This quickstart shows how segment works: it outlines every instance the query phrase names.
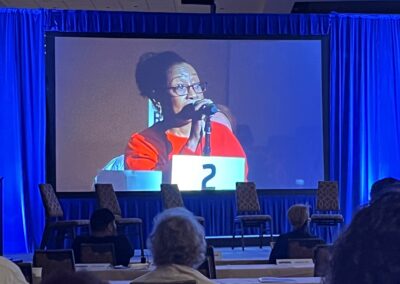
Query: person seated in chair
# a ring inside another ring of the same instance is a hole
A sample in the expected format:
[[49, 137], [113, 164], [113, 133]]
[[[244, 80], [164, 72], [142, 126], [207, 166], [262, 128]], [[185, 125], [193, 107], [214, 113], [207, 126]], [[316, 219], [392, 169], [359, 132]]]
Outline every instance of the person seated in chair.
[[110, 243], [114, 244], [114, 247], [116, 259], [116, 265], [122, 265], [126, 266], [130, 263], [130, 259], [134, 254], [134, 250], [126, 236], [122, 235], [117, 235], [116, 223], [115, 222], [115, 217], [109, 209], [103, 208], [95, 211], [92, 215], [90, 219], [90, 229], [91, 233], [90, 236], [80, 236], [75, 239], [73, 243], [73, 248], [75, 256], [75, 260], [79, 263], [81, 258], [81, 253], [80, 248], [82, 243], [93, 243], [97, 244], [102, 243]]
[[183, 207], [177, 207], [166, 209], [155, 218], [153, 229], [147, 241], [147, 245], [151, 250], [153, 257], [153, 261], [157, 268], [132, 281], [132, 283], [140, 282], [141, 283], [167, 283], [173, 281], [195, 280], [199, 284], [209, 284], [213, 282], [196, 270], [205, 259], [206, 249], [206, 245], [204, 233], [204, 229], [195, 218], [193, 214]]
[[276, 259], [285, 259], [289, 258], [288, 245], [290, 239], [314, 239], [319, 238], [309, 233], [309, 206], [302, 204], [296, 204], [291, 206], [288, 210], [287, 215], [290, 223], [294, 229], [290, 232], [285, 234], [281, 234], [278, 238], [271, 252], [269, 259], [269, 263], [276, 263]]

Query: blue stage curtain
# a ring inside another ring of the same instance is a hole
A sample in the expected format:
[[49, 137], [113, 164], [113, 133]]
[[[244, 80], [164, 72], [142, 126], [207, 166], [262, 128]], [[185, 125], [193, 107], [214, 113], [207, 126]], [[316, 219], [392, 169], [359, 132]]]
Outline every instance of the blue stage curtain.
[[154, 34], [231, 35], [272, 35], [276, 34], [313, 35], [327, 34], [329, 27], [329, 20], [328, 16], [302, 15], [243, 15], [157, 14], [81, 11], [0, 9], [0, 21], [1, 41], [0, 46], [1, 102], [0, 106], [1, 120], [1, 173], [4, 177], [5, 205], [5, 227], [6, 231], [5, 248], [6, 253], [29, 251], [39, 243], [43, 225], [43, 211], [36, 184], [44, 181], [45, 153], [45, 94], [44, 31], [73, 32], [132, 32], [145, 35]]
[[11, 253], [25, 252], [31, 250], [34, 244], [40, 241], [43, 225], [43, 213], [37, 183], [44, 181], [45, 157], [45, 92], [44, 55], [43, 50], [44, 16], [41, 10], [24, 10], [8, 9], [0, 11], [0, 176], [4, 176], [4, 210], [2, 216], [4, 220], [4, 253]]
[[399, 106], [400, 94], [400, 17], [396, 15], [347, 15], [335, 14], [330, 16], [332, 20], [331, 31], [331, 97], [330, 101], [331, 115], [330, 121], [331, 129], [330, 138], [331, 156], [330, 167], [331, 171], [330, 176], [339, 181], [341, 190], [341, 204], [348, 223], [354, 211], [361, 204], [367, 203], [369, 196], [369, 190], [373, 182], [380, 178], [388, 176], [400, 177], [400, 110]]
[[4, 177], [5, 207], [5, 253], [30, 251], [39, 241], [43, 226], [43, 211], [36, 184], [44, 181], [45, 153], [45, 94], [44, 31], [73, 32], [129, 32], [146, 35], [164, 35], [169, 33], [187, 35], [260, 35], [330, 35], [331, 56], [330, 79], [330, 179], [339, 180], [341, 195], [341, 205], [348, 223], [355, 208], [367, 201], [369, 188], [374, 180], [388, 175], [399, 176], [398, 109], [397, 102], [399, 70], [397, 58], [400, 44], [398, 37], [399, 15], [294, 15], [158, 14], [84, 11], [0, 9], [0, 158], [0, 175]]
[[[205, 218], [205, 226], [206, 236], [230, 236], [232, 233], [232, 224], [236, 213], [235, 196], [234, 191], [208, 191], [202, 192], [182, 192], [182, 195], [185, 207], [195, 214]], [[315, 192], [312, 190], [258, 190], [261, 212], [273, 216], [273, 232], [276, 234], [289, 231], [291, 228], [286, 216], [287, 209], [292, 205], [297, 203], [308, 204], [311, 208], [315, 208]], [[160, 192], [144, 192], [136, 193], [117, 192], [119, 203], [124, 217], [138, 217], [144, 219], [143, 228], [144, 236], [146, 239], [152, 227], [152, 221], [157, 214], [163, 210], [162, 205]], [[62, 205], [68, 218], [75, 219], [84, 219], [89, 217], [91, 212], [96, 208], [96, 198], [94, 193], [90, 193], [83, 196], [71, 197], [64, 193], [61, 198]], [[323, 231], [318, 234], [330, 241], [332, 238]], [[133, 234], [130, 234], [131, 239], [135, 244], [135, 248], [139, 247], [137, 238], [132, 238]], [[259, 234], [257, 230], [248, 230], [247, 233]]]

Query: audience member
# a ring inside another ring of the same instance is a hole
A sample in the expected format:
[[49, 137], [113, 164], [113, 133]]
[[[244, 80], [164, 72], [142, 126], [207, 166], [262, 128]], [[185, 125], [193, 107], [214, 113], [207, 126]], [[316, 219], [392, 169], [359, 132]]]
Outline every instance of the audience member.
[[104, 284], [108, 283], [107, 281], [103, 281], [99, 279], [93, 274], [85, 271], [75, 272], [69, 272], [62, 270], [61, 271], [57, 271], [57, 273], [53, 273], [46, 278], [46, 279], [41, 282], [43, 284], [72, 284], [70, 283], [77, 284]]
[[0, 283], [5, 284], [26, 284], [28, 283], [19, 267], [14, 263], [8, 259], [4, 257], [0, 256]]
[[400, 283], [400, 193], [396, 192], [392, 192], [384, 195], [359, 211], [354, 217], [348, 229], [339, 237], [334, 246], [330, 270], [326, 279], [326, 283], [333, 284], [373, 284], [380, 283], [391, 284]]
[[276, 263], [276, 259], [285, 259], [289, 258], [288, 247], [288, 243], [289, 239], [312, 239], [317, 237], [309, 233], [309, 206], [302, 204], [296, 204], [291, 206], [288, 210], [287, 215], [290, 222], [293, 228], [291, 232], [285, 234], [281, 234], [278, 238], [271, 252], [269, 259], [270, 263]]
[[109, 209], [103, 208], [95, 211], [92, 215], [90, 219], [90, 228], [91, 232], [90, 236], [80, 236], [76, 238], [73, 244], [73, 248], [75, 256], [75, 260], [79, 263], [81, 258], [81, 254], [80, 247], [82, 243], [110, 243], [114, 244], [114, 246], [116, 257], [116, 265], [122, 265], [126, 266], [130, 263], [130, 258], [134, 255], [134, 251], [129, 241], [126, 236], [122, 235], [117, 235], [116, 225], [115, 221], [115, 217]]
[[400, 180], [390, 177], [389, 177], [378, 180], [372, 185], [370, 193], [370, 201], [373, 202], [385, 194], [389, 192], [396, 191], [400, 192]]
[[205, 260], [206, 245], [203, 227], [199, 223], [187, 209], [180, 207], [165, 210], [156, 217], [153, 229], [149, 237], [147, 246], [151, 249], [156, 269], [134, 280], [133, 283], [138, 282], [144, 282], [161, 283], [173, 281], [196, 280], [198, 284], [207, 284], [214, 283], [195, 269]]

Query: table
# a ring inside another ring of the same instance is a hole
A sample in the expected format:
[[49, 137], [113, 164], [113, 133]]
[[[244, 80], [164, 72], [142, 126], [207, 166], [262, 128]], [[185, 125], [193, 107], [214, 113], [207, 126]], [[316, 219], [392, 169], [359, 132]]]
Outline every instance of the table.
[[[102, 280], [109, 281], [114, 284], [129, 284], [133, 279], [137, 278], [150, 271], [153, 267], [146, 263], [145, 264], [137, 263], [131, 263], [128, 268], [115, 268], [107, 264], [100, 263], [98, 264], [93, 263], [91, 264], [75, 264], [75, 271], [86, 271], [94, 274], [98, 278]], [[41, 278], [42, 268], [33, 267], [32, 270], [33, 284], [40, 284], [42, 279]]]
[[228, 258], [226, 259], [215, 259], [215, 262], [217, 266], [220, 265], [220, 266], [225, 265], [240, 265], [259, 264], [268, 264], [269, 262], [266, 258], [262, 259], [252, 259], [234, 258]]
[[99, 279], [108, 281], [113, 280], [132, 280], [141, 276], [148, 272], [153, 268], [147, 264], [136, 263], [131, 265], [127, 268], [123, 268], [117, 269], [111, 266], [103, 264], [76, 264], [76, 271], [87, 271], [96, 275]]
[[255, 278], [268, 276], [275, 277], [312, 277], [314, 274], [314, 263], [307, 263], [305, 264], [263, 264], [241, 265], [220, 265], [216, 266], [217, 279], [224, 278]]
[[[319, 277], [292, 277], [288, 278], [276, 279], [277, 281], [270, 282], [266, 282], [266, 283], [273, 284], [283, 284], [287, 283], [298, 284], [317, 284], [321, 283], [321, 278]], [[259, 278], [228, 278], [224, 279], [217, 279], [213, 281], [218, 284], [260, 284]]]
[[[276, 282], [269, 282], [269, 284], [285, 284], [289, 283], [296, 284], [317, 284], [321, 283], [321, 278], [319, 277], [294, 277], [292, 278], [282, 278], [282, 282], [281, 280], [280, 282], [278, 278]], [[213, 281], [217, 284], [260, 284], [259, 278], [227, 278], [225, 279], [215, 279], [211, 281]], [[108, 283], [113, 284], [130, 284], [130, 281], [125, 280], [127, 281], [111, 281]]]

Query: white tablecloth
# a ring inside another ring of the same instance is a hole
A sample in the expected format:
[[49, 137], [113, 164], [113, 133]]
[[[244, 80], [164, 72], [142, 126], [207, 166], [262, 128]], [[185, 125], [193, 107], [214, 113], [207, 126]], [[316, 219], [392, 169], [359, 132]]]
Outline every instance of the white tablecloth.
[[130, 268], [123, 268], [117, 269], [110, 266], [99, 264], [76, 264], [76, 271], [87, 271], [91, 273], [93, 272], [99, 279], [104, 280], [132, 280], [141, 276], [146, 273], [152, 269], [148, 264], [130, 264]]
[[242, 265], [219, 265], [216, 267], [217, 277], [218, 279], [223, 278], [255, 278], [267, 276], [276, 277], [312, 277], [314, 274], [314, 263], [309, 263], [307, 264], [282, 264], [278, 265], [274, 264], [264, 264]]
[[317, 284], [321, 283], [321, 278], [319, 277], [294, 277], [292, 278], [270, 279], [268, 279], [272, 281], [268, 282], [261, 282], [260, 283], [259, 278], [232, 278], [220, 279], [216, 279], [215, 282], [219, 284], [258, 284], [262, 283], [277, 284], [284, 284], [288, 283], [297, 284]]

